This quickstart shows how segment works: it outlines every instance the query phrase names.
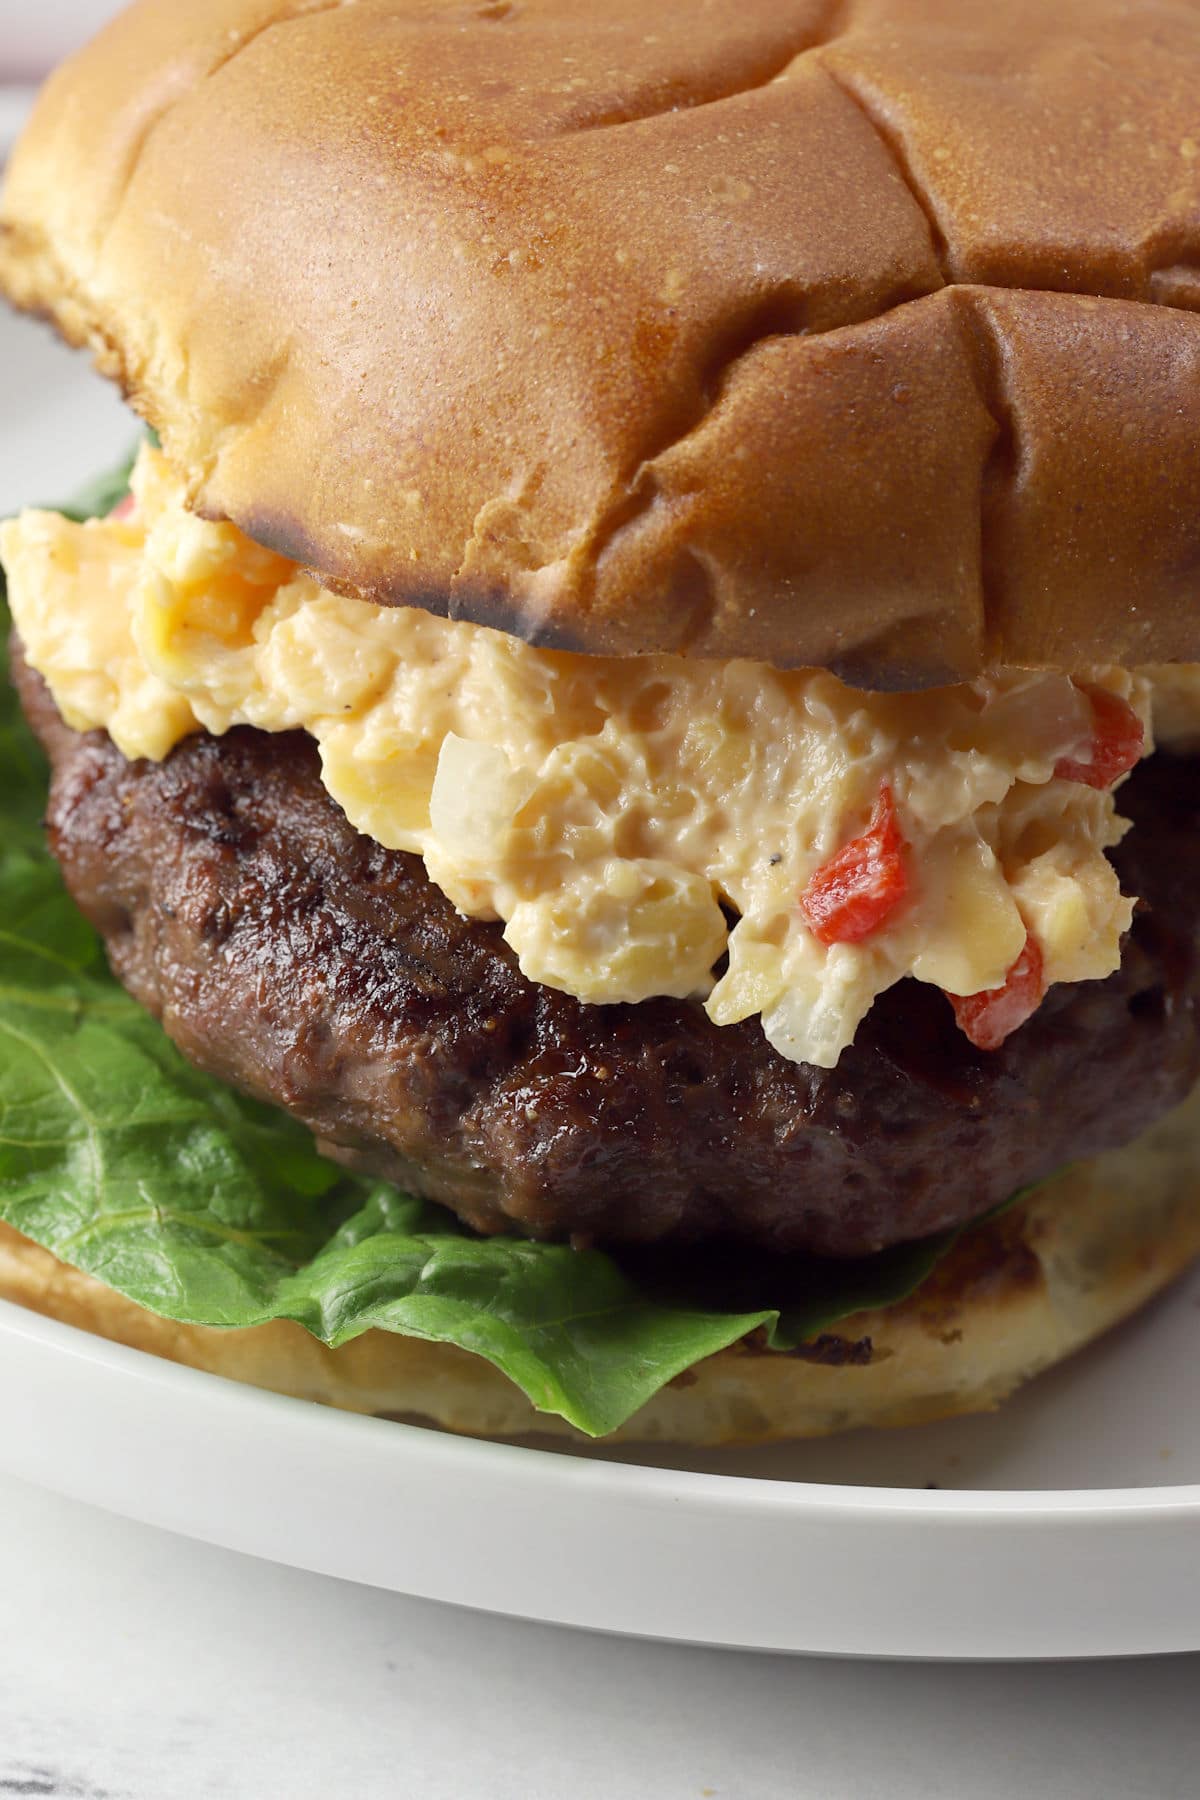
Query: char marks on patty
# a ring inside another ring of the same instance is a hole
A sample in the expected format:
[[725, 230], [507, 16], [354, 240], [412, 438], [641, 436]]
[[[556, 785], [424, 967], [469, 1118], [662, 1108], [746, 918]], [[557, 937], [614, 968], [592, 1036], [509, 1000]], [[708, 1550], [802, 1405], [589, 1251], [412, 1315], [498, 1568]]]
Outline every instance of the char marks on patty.
[[880, 999], [834, 1071], [788, 1063], [769, 1046], [754, 1022], [716, 1028], [694, 1002], [663, 1000], [593, 1007], [525, 980], [497, 925], [461, 918], [413, 855], [387, 850], [353, 830], [321, 785], [315, 748], [306, 737], [240, 730], [185, 740], [164, 763], [128, 762], [102, 733], [72, 733], [18, 653], [15, 664], [25, 709], [53, 761], [50, 840], [75, 898], [104, 935], [115, 972], [196, 1063], [295, 1114], [336, 1154], [447, 1204], [472, 1226], [613, 1244], [711, 1240], [857, 1256], [967, 1220], [1071, 1159], [1124, 1142], [1185, 1095], [1200, 1073], [1200, 763], [1157, 755], [1132, 774], [1121, 800], [1134, 826], [1114, 856], [1126, 890], [1141, 898], [1120, 971], [1106, 981], [1053, 988], [1036, 1016], [995, 1054], [971, 1050], [939, 993], [906, 980]]

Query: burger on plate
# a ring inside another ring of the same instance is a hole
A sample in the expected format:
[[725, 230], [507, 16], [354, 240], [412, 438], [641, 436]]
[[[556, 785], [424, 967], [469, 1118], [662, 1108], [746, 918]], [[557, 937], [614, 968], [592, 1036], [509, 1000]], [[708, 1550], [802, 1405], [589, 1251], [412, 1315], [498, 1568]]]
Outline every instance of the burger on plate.
[[11, 300], [90, 349], [154, 432], [94, 517], [34, 511], [3, 527], [17, 689], [51, 766], [48, 841], [83, 925], [30, 824], [45, 799], [15, 723], [7, 738], [0, 986], [2, 1292], [93, 1330], [284, 1391], [484, 1432], [550, 1428], [725, 1441], [897, 1422], [985, 1406], [1143, 1301], [1200, 1250], [1196, 1084], [1200, 1066], [1200, 15], [1193, 5], [1097, 0], [702, 0], [354, 0], [139, 0], [50, 81], [9, 170], [0, 208], [0, 281]]

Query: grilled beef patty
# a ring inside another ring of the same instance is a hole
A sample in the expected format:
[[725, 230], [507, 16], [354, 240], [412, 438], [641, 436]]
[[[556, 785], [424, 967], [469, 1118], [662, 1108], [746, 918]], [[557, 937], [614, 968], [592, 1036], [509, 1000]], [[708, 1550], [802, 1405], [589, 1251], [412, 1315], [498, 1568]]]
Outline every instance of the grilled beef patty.
[[444, 1203], [475, 1228], [608, 1244], [711, 1240], [854, 1256], [969, 1220], [1066, 1161], [1122, 1143], [1181, 1098], [1200, 1075], [1200, 759], [1150, 758], [1121, 789], [1121, 810], [1135, 825], [1114, 855], [1124, 888], [1142, 898], [1120, 970], [1106, 981], [1052, 988], [1038, 1013], [993, 1054], [971, 1048], [940, 992], [906, 979], [879, 999], [834, 1071], [794, 1065], [772, 1050], [756, 1020], [718, 1029], [696, 1004], [666, 999], [593, 1007], [523, 978], [497, 924], [462, 919], [413, 855], [387, 850], [355, 832], [320, 783], [317, 750], [305, 736], [243, 730], [186, 740], [160, 765], [126, 761], [103, 732], [73, 733], [18, 653], [14, 665], [26, 712], [54, 765], [48, 822], [51, 845], [75, 899], [104, 936], [114, 971], [196, 1064], [303, 1119], [329, 1153]]

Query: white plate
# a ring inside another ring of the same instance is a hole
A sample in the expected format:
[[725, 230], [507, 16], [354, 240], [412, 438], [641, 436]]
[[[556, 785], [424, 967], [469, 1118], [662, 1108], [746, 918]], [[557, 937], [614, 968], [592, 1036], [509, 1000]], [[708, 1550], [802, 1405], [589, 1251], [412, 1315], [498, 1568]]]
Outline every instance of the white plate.
[[[475, 1444], [416, 1427], [357, 1418], [240, 1388], [0, 1305], [0, 1467], [88, 1501], [232, 1548], [428, 1597], [599, 1629], [758, 1648], [895, 1656], [1070, 1657], [1200, 1649], [1200, 1276], [1082, 1358], [1051, 1375], [992, 1418], [752, 1453], [655, 1455]], [[127, 445], [131, 428], [117, 401], [81, 365], [33, 328], [0, 318], [0, 513], [23, 501], [60, 496]]]
[[[1064, 1491], [978, 1491], [842, 1485], [785, 1478], [805, 1466], [804, 1448], [762, 1462], [778, 1479], [662, 1467], [457, 1439], [428, 1429], [343, 1414], [246, 1388], [110, 1344], [7, 1305], [0, 1307], [0, 1463], [14, 1474], [162, 1527], [301, 1567], [475, 1607], [597, 1629], [729, 1646], [909, 1657], [1070, 1657], [1193, 1649], [1200, 1645], [1200, 1485]], [[1138, 1385], [1123, 1366], [1109, 1388], [1118, 1430]], [[1000, 1480], [1019, 1411], [1001, 1425], [992, 1475]], [[1069, 1381], [1056, 1396], [1059, 1418], [1069, 1423], [1074, 1403]], [[886, 1441], [864, 1452], [880, 1475], [889, 1457]], [[1194, 1296], [1175, 1313], [1195, 1338]], [[941, 1467], [954, 1434], [942, 1435], [931, 1466]], [[863, 1468], [864, 1446], [850, 1445], [846, 1461]], [[1140, 1365], [1157, 1361], [1147, 1332]], [[838, 1450], [820, 1457], [827, 1477]]]

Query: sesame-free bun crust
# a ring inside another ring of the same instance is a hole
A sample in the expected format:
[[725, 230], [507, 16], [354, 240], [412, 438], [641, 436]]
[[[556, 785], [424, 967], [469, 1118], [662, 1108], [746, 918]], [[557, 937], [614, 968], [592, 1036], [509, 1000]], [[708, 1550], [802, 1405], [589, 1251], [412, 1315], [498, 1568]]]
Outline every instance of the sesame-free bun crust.
[[[743, 1344], [710, 1358], [661, 1391], [613, 1437], [630, 1441], [721, 1445], [817, 1436], [861, 1426], [896, 1426], [991, 1409], [1024, 1381], [1068, 1356], [1144, 1303], [1200, 1253], [1200, 1093], [1130, 1146], [1064, 1172], [1011, 1212], [969, 1233], [919, 1292], [901, 1305], [845, 1319], [800, 1354], [782, 1355]], [[176, 1324], [150, 1314], [6, 1227], [0, 1227], [0, 1296], [135, 1348], [253, 1385], [355, 1411], [423, 1419], [455, 1431], [484, 1436], [511, 1436], [535, 1432], [580, 1438], [562, 1419], [537, 1413], [516, 1387], [485, 1361], [452, 1347], [371, 1331], [334, 1352], [291, 1322], [227, 1331]]]
[[51, 80], [12, 164], [1, 208], [0, 281], [19, 305], [47, 313], [121, 380], [191, 481], [195, 501], [350, 591], [489, 623], [539, 643], [618, 653], [671, 650], [827, 666], [864, 683], [903, 688], [960, 678], [1001, 662], [1054, 667], [1200, 658], [1200, 8], [1180, 0], [682, 0], [648, 9], [642, 0], [139, 0]]

